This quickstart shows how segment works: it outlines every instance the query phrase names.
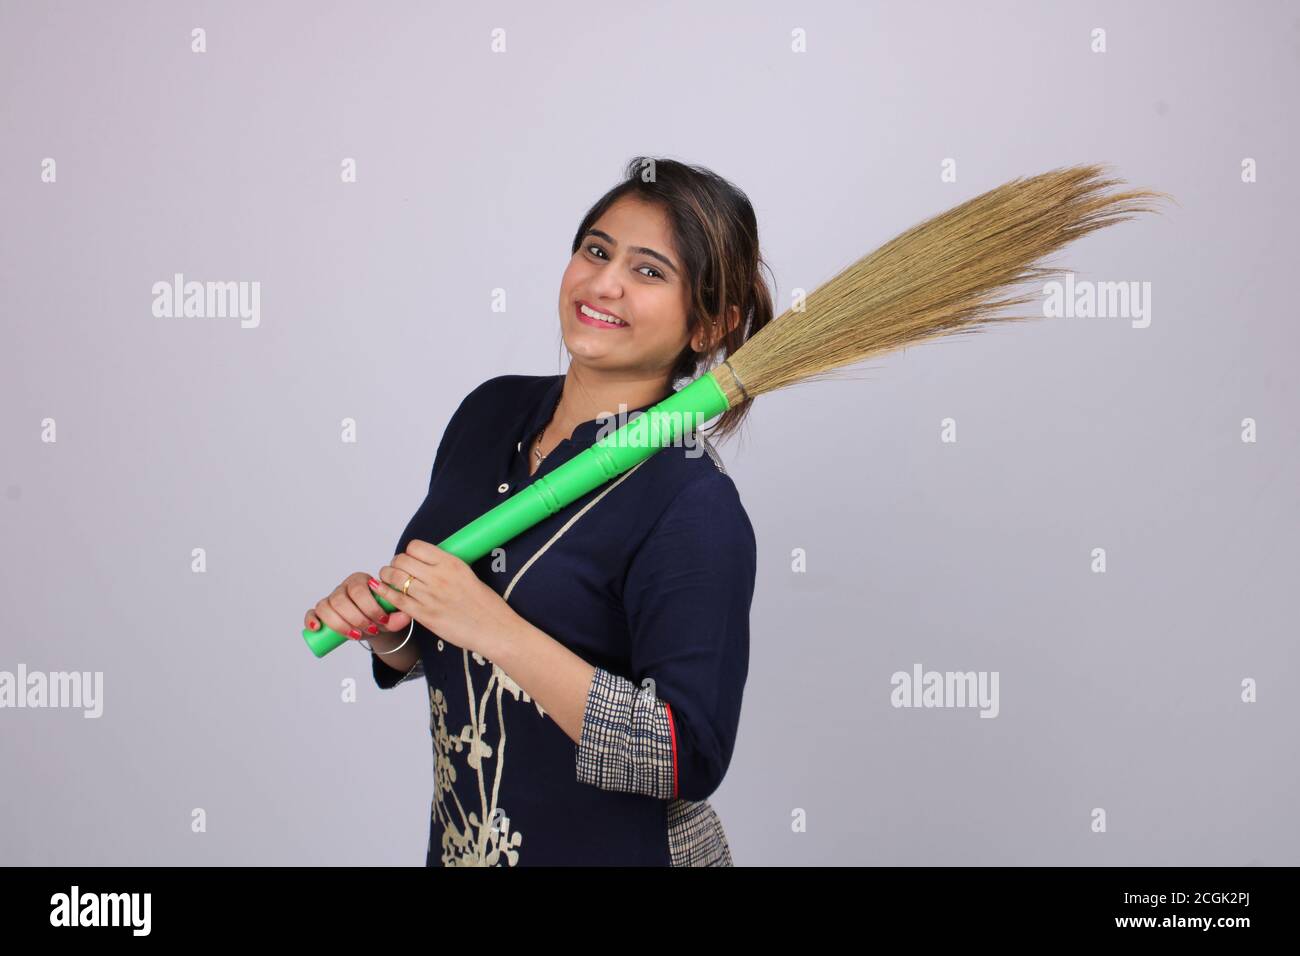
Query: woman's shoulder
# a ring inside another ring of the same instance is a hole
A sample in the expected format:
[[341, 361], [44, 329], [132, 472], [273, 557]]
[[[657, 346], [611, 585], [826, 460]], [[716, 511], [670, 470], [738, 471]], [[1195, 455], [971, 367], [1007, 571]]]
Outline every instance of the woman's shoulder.
[[472, 422], [477, 426], [511, 421], [518, 418], [522, 407], [530, 407], [542, 398], [555, 381], [556, 375], [545, 375], [505, 374], [488, 379], [477, 386], [466, 395], [452, 417], [452, 422], [458, 426]]
[[650, 460], [658, 462], [657, 479], [682, 486], [699, 483], [706, 483], [716, 488], [735, 487], [724, 461], [716, 447], [703, 432], [698, 430], [680, 435], [674, 442], [654, 454]]
[[739, 489], [715, 446], [702, 433], [696, 432], [678, 445], [669, 446], [656, 453], [646, 462], [649, 472], [644, 478], [662, 503], [661, 517], [679, 520], [697, 520], [715, 528], [729, 524], [752, 538], [753, 532]]
[[669, 446], [646, 460], [637, 496], [641, 519], [636, 524], [639, 533], [627, 537], [633, 566], [652, 576], [666, 569], [676, 573], [687, 567], [723, 579], [752, 587], [757, 565], [757, 537], [736, 484], [712, 446], [701, 436], [698, 449]]
[[541, 397], [555, 381], [556, 375], [540, 375], [506, 374], [488, 379], [476, 387], [467, 395], [465, 402], [506, 408], [518, 413], [518, 406], [512, 404], [518, 400], [525, 400], [531, 397]]

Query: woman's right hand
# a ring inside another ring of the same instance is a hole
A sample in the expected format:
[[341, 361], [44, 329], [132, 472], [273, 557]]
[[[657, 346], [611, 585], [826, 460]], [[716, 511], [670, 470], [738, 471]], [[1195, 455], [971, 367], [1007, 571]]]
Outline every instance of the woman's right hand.
[[303, 626], [317, 632], [322, 622], [337, 633], [352, 639], [405, 631], [411, 623], [410, 616], [402, 612], [387, 612], [377, 603], [368, 585], [372, 575], [366, 572], [358, 572], [348, 576], [337, 588], [306, 613]]

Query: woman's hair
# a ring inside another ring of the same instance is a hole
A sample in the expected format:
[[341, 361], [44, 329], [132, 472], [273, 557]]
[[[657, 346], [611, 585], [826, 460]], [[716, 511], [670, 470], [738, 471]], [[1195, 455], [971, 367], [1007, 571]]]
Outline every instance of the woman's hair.
[[[698, 378], [737, 350], [773, 318], [773, 298], [760, 272], [769, 268], [760, 253], [756, 217], [750, 202], [742, 191], [708, 169], [668, 159], [637, 156], [628, 163], [622, 181], [599, 199], [584, 216], [574, 236], [571, 253], [576, 253], [588, 229], [620, 198], [628, 196], [659, 205], [667, 214], [689, 286], [688, 333], [692, 338], [702, 329], [706, 338], [722, 335], [712, 352], [695, 353], [688, 342], [671, 369], [669, 384], [675, 386], [679, 380]], [[724, 411], [708, 434], [721, 441], [736, 431], [750, 408], [750, 400]], [[741, 317], [735, 328], [727, 331], [725, 320], [736, 306]]]

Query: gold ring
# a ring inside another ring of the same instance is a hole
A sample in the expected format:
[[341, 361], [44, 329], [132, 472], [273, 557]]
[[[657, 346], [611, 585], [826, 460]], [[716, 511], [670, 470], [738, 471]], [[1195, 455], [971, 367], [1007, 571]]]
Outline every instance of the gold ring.
[[407, 595], [407, 590], [409, 586], [413, 579], [409, 575], [402, 587], [401, 590], [404, 595]]

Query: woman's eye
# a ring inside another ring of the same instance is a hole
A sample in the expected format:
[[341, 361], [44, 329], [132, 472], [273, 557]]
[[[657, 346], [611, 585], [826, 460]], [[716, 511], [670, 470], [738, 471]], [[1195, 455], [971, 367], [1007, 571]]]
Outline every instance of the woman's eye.
[[[585, 248], [589, 253], [598, 254], [600, 258], [605, 258], [604, 251], [599, 245], [591, 244]], [[646, 269], [653, 273], [653, 277], [658, 278], [664, 278], [663, 273], [655, 267], [647, 265], [642, 265], [639, 269]]]

